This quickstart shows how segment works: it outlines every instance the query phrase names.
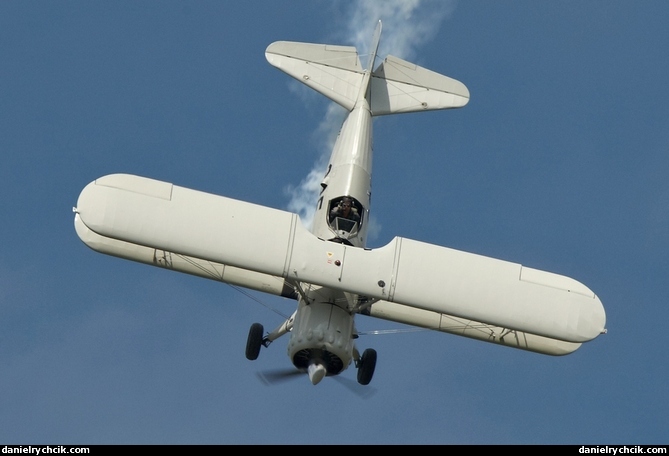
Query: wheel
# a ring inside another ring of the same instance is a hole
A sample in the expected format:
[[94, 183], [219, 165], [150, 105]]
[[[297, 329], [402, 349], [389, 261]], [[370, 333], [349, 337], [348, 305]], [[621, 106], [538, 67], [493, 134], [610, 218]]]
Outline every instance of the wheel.
[[358, 382], [362, 385], [368, 385], [373, 377], [374, 372], [377, 358], [377, 352], [373, 349], [366, 349], [363, 354], [360, 360], [358, 369], [357, 378]]
[[246, 348], [246, 357], [250, 360], [254, 360], [258, 358], [261, 347], [263, 341], [263, 337], [264, 329], [262, 325], [263, 324], [255, 323], [250, 327]]

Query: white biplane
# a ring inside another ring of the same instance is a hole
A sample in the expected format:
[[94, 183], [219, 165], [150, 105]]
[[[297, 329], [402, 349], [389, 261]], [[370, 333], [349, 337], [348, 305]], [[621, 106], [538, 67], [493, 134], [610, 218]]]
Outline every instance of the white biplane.
[[464, 107], [469, 102], [469, 90], [460, 82], [389, 55], [374, 69], [382, 22], [377, 24], [366, 68], [362, 67], [355, 47], [278, 41], [268, 46], [265, 54], [269, 63], [344, 107], [349, 113], [342, 126], [323, 177], [311, 230], [306, 229], [297, 214], [180, 187], [166, 182], [125, 174], [106, 175], [85, 186], [74, 209], [76, 232], [86, 245], [103, 253], [297, 300], [296, 312], [274, 330], [266, 333], [261, 323], [252, 324], [246, 346], [246, 358], [256, 360], [261, 349], [289, 332], [287, 351], [292, 364], [315, 384], [327, 376], [337, 376], [354, 363], [359, 384], [369, 384], [376, 366], [376, 352], [369, 348], [360, 353], [356, 346], [355, 316], [359, 314], [550, 355], [567, 355], [605, 331], [605, 311], [599, 298], [588, 288], [574, 279], [508, 262], [399, 237], [379, 248], [366, 248], [370, 209], [372, 150], [372, 120], [374, 116]]

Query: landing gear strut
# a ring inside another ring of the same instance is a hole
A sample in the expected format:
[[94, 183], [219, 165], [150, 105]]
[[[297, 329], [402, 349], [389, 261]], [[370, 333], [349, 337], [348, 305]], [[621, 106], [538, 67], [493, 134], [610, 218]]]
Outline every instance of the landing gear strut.
[[366, 349], [363, 353], [360, 359], [357, 364], [358, 369], [357, 378], [358, 382], [362, 385], [368, 385], [373, 377], [374, 372], [377, 358], [377, 352], [373, 349]]

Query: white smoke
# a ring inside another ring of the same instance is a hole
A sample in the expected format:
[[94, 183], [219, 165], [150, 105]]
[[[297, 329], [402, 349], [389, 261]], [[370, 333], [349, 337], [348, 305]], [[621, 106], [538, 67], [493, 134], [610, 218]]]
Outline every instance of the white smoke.
[[[354, 45], [360, 54], [363, 65], [367, 63], [363, 53], [368, 52], [367, 46], [371, 44], [372, 34], [379, 19], [384, 24], [378, 54], [384, 58], [388, 53], [404, 59], [411, 59], [418, 47], [434, 38], [442, 22], [450, 16], [455, 8], [456, 0], [358, 0], [351, 3], [348, 10], [343, 11], [343, 17], [338, 22], [344, 22], [337, 28], [344, 31], [336, 35], [337, 42], [331, 43]], [[308, 175], [296, 186], [289, 186], [286, 191], [290, 198], [287, 209], [299, 214], [306, 227], [311, 227], [318, 197], [321, 189], [320, 184], [339, 129], [344, 119], [345, 111], [336, 104], [331, 103], [316, 132], [323, 140], [323, 144], [319, 146], [321, 155]], [[372, 217], [368, 230], [368, 238], [373, 239], [380, 229]]]
[[389, 53], [407, 60], [413, 57], [417, 48], [433, 39], [444, 20], [450, 17], [455, 8], [456, 0], [357, 0], [352, 8], [350, 19], [347, 24], [348, 37], [351, 41], [360, 51], [365, 50], [370, 43], [372, 34], [377, 22], [381, 20], [383, 24], [383, 29], [379, 55], [383, 57]]
[[293, 186], [288, 186], [285, 191], [291, 198], [287, 208], [290, 211], [299, 214], [302, 221], [307, 228], [311, 228], [317, 202], [321, 189], [320, 184], [324, 175], [328, 162], [339, 128], [344, 120], [346, 112], [343, 108], [334, 103], [330, 103], [323, 120], [320, 123], [315, 133], [318, 138], [321, 138], [322, 144], [317, 145], [322, 154], [308, 175], [303, 179], [297, 187]]

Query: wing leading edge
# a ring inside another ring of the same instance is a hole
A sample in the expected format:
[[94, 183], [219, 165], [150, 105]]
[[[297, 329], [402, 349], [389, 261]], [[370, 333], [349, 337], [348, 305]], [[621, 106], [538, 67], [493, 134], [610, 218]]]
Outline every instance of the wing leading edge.
[[[497, 337], [510, 330], [567, 342], [560, 350], [570, 350], [576, 344], [592, 339], [604, 331], [605, 315], [601, 302], [591, 290], [573, 279], [507, 262], [398, 237], [387, 245], [377, 249], [360, 249], [324, 241], [315, 237], [302, 226], [297, 215], [136, 176], [111, 174], [89, 184], [81, 193], [76, 210], [77, 231], [84, 241], [97, 239], [98, 245], [130, 245], [168, 252], [232, 268], [243, 276], [248, 271], [258, 274], [254, 280], [264, 281], [269, 276], [291, 282], [306, 282], [360, 294], [381, 302], [372, 305], [370, 314], [383, 318], [384, 304], [388, 319], [401, 318], [401, 309], [382, 302], [422, 309], [427, 317], [435, 314], [458, 319], [459, 324], [471, 320], [498, 328]], [[274, 294], [284, 294], [284, 283], [276, 282]], [[418, 318], [419, 311], [409, 318]]]

